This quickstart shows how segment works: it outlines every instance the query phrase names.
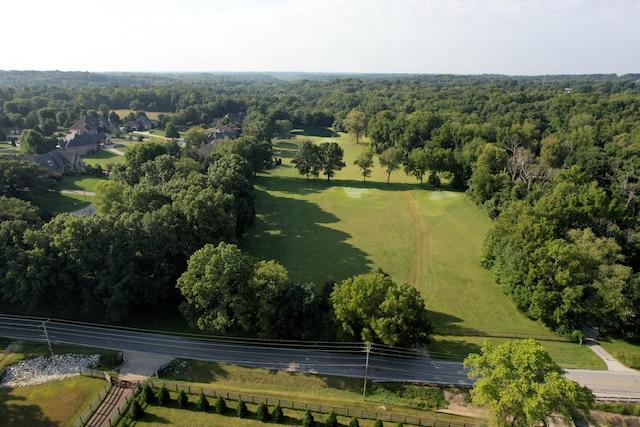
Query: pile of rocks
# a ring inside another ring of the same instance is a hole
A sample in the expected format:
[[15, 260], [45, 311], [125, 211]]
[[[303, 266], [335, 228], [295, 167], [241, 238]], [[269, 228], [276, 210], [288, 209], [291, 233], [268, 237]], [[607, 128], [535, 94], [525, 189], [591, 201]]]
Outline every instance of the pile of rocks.
[[53, 359], [50, 357], [43, 357], [25, 360], [9, 366], [4, 371], [0, 380], [0, 387], [15, 387], [40, 384], [53, 380], [62, 379], [78, 374], [81, 369], [85, 369], [98, 361], [99, 355], [95, 354], [91, 355], [63, 354], [65, 355], [56, 355]]

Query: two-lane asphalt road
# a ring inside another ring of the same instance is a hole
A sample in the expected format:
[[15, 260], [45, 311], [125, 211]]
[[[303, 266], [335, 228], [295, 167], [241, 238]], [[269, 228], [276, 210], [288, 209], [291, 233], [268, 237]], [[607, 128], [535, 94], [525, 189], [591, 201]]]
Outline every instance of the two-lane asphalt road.
[[[363, 378], [365, 374], [366, 346], [361, 343], [303, 343], [299, 342], [220, 339], [211, 340], [204, 337], [178, 337], [145, 332], [131, 329], [123, 329], [57, 321], [46, 322], [46, 328], [52, 342], [118, 350], [139, 352], [269, 369]], [[435, 361], [415, 353], [409, 354], [395, 353], [374, 346], [370, 353], [367, 377], [375, 381], [400, 381], [471, 386], [472, 382], [459, 362]], [[566, 376], [592, 389], [596, 395], [640, 398], [640, 373], [633, 371], [623, 373], [602, 371], [569, 370]], [[42, 319], [7, 316], [1, 315], [0, 320], [0, 336], [20, 340], [45, 341]]]

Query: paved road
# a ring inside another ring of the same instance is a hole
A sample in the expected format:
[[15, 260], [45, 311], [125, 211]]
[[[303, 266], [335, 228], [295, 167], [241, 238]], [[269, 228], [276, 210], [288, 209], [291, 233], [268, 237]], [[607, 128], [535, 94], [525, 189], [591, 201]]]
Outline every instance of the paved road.
[[[179, 357], [269, 369], [353, 377], [363, 377], [365, 373], [365, 349], [362, 343], [344, 344], [340, 343], [308, 344], [292, 346], [291, 343], [272, 341], [268, 342], [256, 341], [247, 346], [246, 340], [211, 340], [196, 338], [176, 337], [122, 329], [49, 321], [46, 325], [52, 342], [64, 343], [126, 351], [152, 353], [160, 356]], [[369, 358], [368, 378], [379, 381], [405, 381], [468, 386], [472, 384], [460, 362], [435, 361], [415, 354], [411, 357], [394, 354], [382, 348], [374, 347]], [[567, 376], [590, 388], [598, 395], [640, 398], [640, 374], [636, 371], [623, 372], [568, 370]], [[0, 336], [22, 340], [43, 341], [44, 337], [40, 320], [4, 316], [0, 317]]]

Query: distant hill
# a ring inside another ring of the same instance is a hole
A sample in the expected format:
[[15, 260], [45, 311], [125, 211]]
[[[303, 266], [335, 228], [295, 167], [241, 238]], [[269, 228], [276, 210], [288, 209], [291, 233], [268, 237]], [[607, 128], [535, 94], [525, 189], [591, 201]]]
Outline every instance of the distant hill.
[[438, 81], [449, 82], [457, 80], [474, 80], [478, 81], [497, 80], [511, 80], [515, 81], [538, 80], [547, 84], [552, 82], [556, 85], [586, 84], [605, 81], [618, 82], [640, 82], [640, 74], [627, 74], [620, 76], [613, 74], [522, 76], [494, 75], [448, 75], [426, 74], [388, 74], [366, 73], [317, 73], [295, 72], [184, 72], [180, 73], [174, 72], [153, 73], [145, 72], [100, 72], [66, 71], [0, 70], [0, 87], [12, 87], [18, 89], [23, 87], [54, 86], [62, 88], [152, 86], [189, 83], [198, 84], [229, 82], [266, 81], [298, 81], [302, 80], [321, 81], [355, 78], [365, 80], [388, 79], [408, 79], [433, 82]]

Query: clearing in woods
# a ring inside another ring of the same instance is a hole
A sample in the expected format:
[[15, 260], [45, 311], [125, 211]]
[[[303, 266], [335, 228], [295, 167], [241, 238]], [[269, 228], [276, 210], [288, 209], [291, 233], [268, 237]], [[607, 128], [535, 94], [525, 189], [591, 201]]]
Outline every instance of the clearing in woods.
[[[247, 234], [241, 245], [242, 249], [261, 259], [274, 259], [284, 265], [293, 281], [314, 282], [319, 289], [329, 278], [338, 282], [354, 275], [368, 273], [382, 267], [397, 283], [409, 282], [422, 293], [436, 329], [454, 329], [460, 327], [483, 330], [549, 333], [545, 328], [521, 315], [478, 262], [481, 247], [491, 221], [460, 192], [453, 191], [445, 185], [440, 189], [420, 184], [400, 171], [392, 172], [390, 184], [386, 184], [386, 174], [376, 159], [372, 174], [363, 182], [359, 168], [352, 163], [365, 147], [351, 142], [342, 135], [331, 137], [307, 137], [299, 135], [294, 139], [274, 141], [274, 150], [282, 159], [282, 165], [260, 174], [256, 183], [257, 223]], [[344, 150], [345, 167], [328, 182], [326, 178], [308, 179], [298, 174], [293, 163], [299, 142], [309, 138], [315, 143], [335, 140]]]

